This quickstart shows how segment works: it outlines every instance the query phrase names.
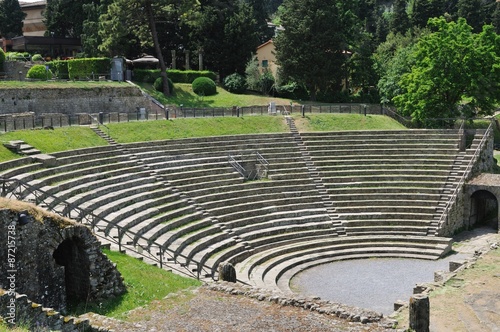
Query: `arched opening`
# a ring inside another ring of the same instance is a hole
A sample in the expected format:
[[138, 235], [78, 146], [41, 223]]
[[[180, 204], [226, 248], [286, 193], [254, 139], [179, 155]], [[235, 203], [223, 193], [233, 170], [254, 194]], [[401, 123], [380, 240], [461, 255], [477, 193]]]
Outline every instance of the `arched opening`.
[[471, 204], [470, 225], [474, 227], [487, 226], [498, 230], [498, 201], [496, 197], [491, 192], [484, 190], [480, 190], [471, 195]]
[[78, 237], [72, 237], [74, 238], [64, 240], [53, 253], [53, 257], [57, 264], [65, 267], [65, 284], [67, 303], [69, 307], [86, 301], [90, 289], [89, 258], [85, 250], [85, 246], [83, 240]]

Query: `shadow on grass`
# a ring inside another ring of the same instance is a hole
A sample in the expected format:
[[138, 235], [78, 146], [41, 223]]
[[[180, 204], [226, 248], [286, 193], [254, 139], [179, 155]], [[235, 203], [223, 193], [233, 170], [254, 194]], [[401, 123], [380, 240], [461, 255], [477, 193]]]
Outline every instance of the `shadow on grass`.
[[128, 292], [121, 295], [105, 300], [101, 302], [92, 302], [72, 304], [68, 304], [68, 310], [71, 315], [78, 316], [89, 312], [93, 312], [102, 315], [106, 316], [110, 313], [114, 312], [118, 308], [121, 306], [124, 299]]

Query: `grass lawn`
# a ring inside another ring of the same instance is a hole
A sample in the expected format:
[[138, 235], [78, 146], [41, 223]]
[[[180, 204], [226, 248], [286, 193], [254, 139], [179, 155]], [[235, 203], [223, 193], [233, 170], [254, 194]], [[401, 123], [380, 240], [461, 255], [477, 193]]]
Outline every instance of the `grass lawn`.
[[183, 138], [245, 134], [272, 133], [289, 131], [283, 117], [259, 116], [246, 116], [248, 117], [204, 118], [182, 118], [170, 120], [140, 122], [114, 123], [107, 125], [110, 129], [110, 136], [120, 143]]
[[290, 105], [290, 100], [286, 99], [272, 97], [249, 93], [245, 94], [233, 94], [228, 92], [219, 86], [217, 88], [217, 95], [201, 97], [194, 93], [190, 84], [174, 83], [174, 93], [169, 97], [165, 97], [164, 94], [153, 89], [151, 84], [136, 82], [139, 86], [163, 104], [172, 105], [178, 105], [182, 104], [188, 107], [222, 107], [243, 106], [266, 105], [273, 101], [277, 104], [286, 105]]
[[407, 128], [400, 124], [400, 123], [389, 117], [380, 115], [366, 115], [366, 116], [358, 114], [307, 114], [304, 118], [299, 114], [294, 114], [294, 120], [299, 131], [309, 132], [312, 131], [338, 131], [343, 130], [347, 131], [352, 130], [402, 130]]
[[[14, 140], [22, 140], [38, 149], [44, 153], [49, 153], [82, 148], [89, 147], [107, 145], [106, 141], [95, 134], [89, 127], [78, 126], [57, 128], [53, 130], [24, 130], [0, 134], [0, 140], [2, 143]], [[1, 145], [0, 152], [0, 161], [3, 161], [16, 158], [18, 155], [12, 153]]]
[[140, 306], [144, 306], [154, 300], [158, 300], [163, 298], [169, 294], [177, 292], [183, 289], [200, 286], [202, 284], [198, 280], [186, 278], [147, 264], [135, 258], [113, 251], [103, 250], [112, 262], [117, 264], [117, 268], [123, 276], [127, 291], [124, 295], [104, 302], [99, 304], [83, 305], [75, 309], [75, 314], [81, 314], [89, 311], [112, 317], [117, 317], [124, 318], [126, 312]]

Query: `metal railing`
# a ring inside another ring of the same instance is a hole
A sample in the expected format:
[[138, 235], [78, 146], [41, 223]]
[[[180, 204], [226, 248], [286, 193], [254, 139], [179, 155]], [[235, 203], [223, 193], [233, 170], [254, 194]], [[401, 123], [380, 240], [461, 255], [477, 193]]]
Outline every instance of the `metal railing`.
[[[233, 155], [229, 154], [228, 157], [228, 161], [231, 166], [242, 176], [245, 178], [247, 177], [246, 171], [244, 167], [239, 163]], [[241, 159], [241, 154], [240, 157]]]
[[[125, 227], [119, 226], [103, 217], [99, 216], [88, 210], [81, 208], [55, 196], [48, 192], [17, 179], [6, 179], [0, 176], [1, 188], [1, 197], [14, 198], [18, 200], [25, 200], [32, 201], [37, 205], [44, 206], [45, 209], [61, 216], [69, 218], [86, 225], [90, 226], [96, 237], [103, 239], [118, 246], [120, 252], [124, 246], [128, 250], [139, 256], [149, 260], [163, 268], [166, 262], [163, 256], [167, 256], [167, 261], [177, 262], [177, 257], [188, 258], [181, 255], [176, 255], [173, 251], [168, 249], [157, 243], [152, 243], [141, 234], [129, 230]], [[200, 271], [196, 274], [187, 267], [180, 264], [181, 269], [175, 267], [169, 264], [169, 268], [183, 274], [199, 279]], [[102, 235], [110, 225], [117, 230], [118, 234], [117, 238]], [[142, 240], [148, 243], [146, 247], [138, 243], [138, 240]], [[205, 268], [197, 262], [191, 261], [200, 269]], [[98, 223], [105, 225], [107, 227], [101, 227]], [[155, 247], [159, 252], [154, 252]]]
[[462, 187], [467, 179], [475, 163], [479, 157], [479, 155], [482, 151], [483, 147], [493, 128], [493, 123], [491, 122], [484, 134], [473, 155], [453, 192], [450, 196], [445, 206], [438, 222], [438, 230], [447, 222], [449, 211], [455, 202], [459, 191]]
[[[258, 170], [256, 170], [249, 172], [245, 169], [241, 163], [243, 163], [243, 154], [234, 155], [230, 153], [228, 155], [228, 161], [231, 166], [243, 177], [247, 180], [253, 180], [258, 178]], [[258, 151], [254, 151], [249, 155], [255, 155], [256, 160], [255, 161], [259, 164], [263, 166], [267, 174], [269, 163]], [[239, 158], [239, 161], [236, 159]]]

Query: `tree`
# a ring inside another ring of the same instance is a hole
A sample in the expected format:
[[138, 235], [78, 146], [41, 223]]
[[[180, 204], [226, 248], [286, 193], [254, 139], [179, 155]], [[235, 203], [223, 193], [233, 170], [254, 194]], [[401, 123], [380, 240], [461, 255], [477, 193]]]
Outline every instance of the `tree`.
[[466, 19], [467, 23], [472, 27], [474, 32], [480, 32], [485, 22], [485, 17], [483, 16], [482, 5], [483, 0], [458, 0], [458, 16]]
[[421, 38], [415, 47], [414, 55], [415, 63], [409, 73], [404, 75], [400, 83], [405, 92], [395, 97], [394, 102], [404, 115], [411, 115], [413, 119], [424, 124], [433, 118], [455, 118], [461, 116], [489, 115], [500, 100], [500, 36], [495, 33], [492, 25], [484, 26], [482, 32], [475, 35], [465, 19], [461, 18], [456, 22], [448, 22], [443, 18], [436, 18], [429, 21], [430, 26], [437, 30]]
[[283, 5], [284, 9], [280, 19], [285, 30], [279, 33], [275, 39], [276, 57], [282, 73], [292, 81], [305, 84], [314, 101], [319, 93], [339, 92], [342, 88], [342, 83], [347, 77], [347, 71], [346, 64], [348, 60], [350, 45], [355, 43], [359, 37], [359, 33], [362, 29], [360, 19], [354, 14], [356, 9], [354, 2], [335, 0], [284, 0]]
[[390, 23], [390, 31], [394, 33], [399, 33], [404, 34], [409, 27], [409, 18], [407, 12], [407, 0], [394, 0], [392, 17]]
[[133, 13], [141, 13], [138, 1], [120, 0], [114, 0], [108, 7], [106, 12], [99, 17], [99, 27], [98, 36], [101, 41], [98, 47], [99, 51], [109, 56], [127, 56], [133, 58], [138, 56], [144, 51], [142, 46], [145, 42], [141, 42], [139, 35], [139, 30], [144, 28], [145, 24], [143, 15], [133, 15]]
[[380, 44], [373, 55], [374, 65], [376, 71], [380, 78], [377, 85], [381, 99], [381, 102], [386, 103], [391, 102], [394, 97], [404, 92], [403, 88], [400, 84], [401, 78], [404, 74], [409, 73], [414, 62], [413, 51], [415, 45], [420, 36], [429, 32], [416, 29], [413, 33], [408, 31], [404, 34], [396, 34], [390, 33], [385, 42]]
[[108, 7], [113, 0], [103, 0], [98, 3], [91, 3], [83, 5], [83, 9], [86, 18], [83, 22], [82, 27], [82, 31], [81, 40], [83, 52], [86, 56], [93, 57], [97, 56], [102, 55], [103, 52], [99, 51], [99, 46], [102, 42], [102, 38], [99, 34], [99, 20], [101, 15], [107, 13]]
[[45, 24], [47, 28], [47, 34], [54, 34], [55, 36], [73, 38], [79, 38], [83, 31], [83, 23], [86, 18], [86, 14], [83, 8], [85, 4], [90, 4], [92, 3], [97, 4], [100, 0], [47, 0], [46, 10], [44, 14], [45, 18]]
[[247, 0], [248, 3], [253, 10], [254, 16], [256, 23], [258, 31], [258, 35], [260, 43], [264, 43], [272, 38], [274, 34], [274, 30], [268, 27], [267, 23], [269, 15], [266, 9], [266, 5], [264, 0]]
[[202, 49], [205, 55], [204, 59], [207, 66], [218, 72], [222, 80], [228, 75], [234, 73], [244, 74], [247, 61], [251, 58], [252, 54], [260, 43], [257, 24], [254, 18], [253, 10], [246, 1], [208, 1], [203, 3], [196, 19], [190, 22], [192, 30], [191, 37], [192, 42], [191, 47], [194, 49]]
[[17, 36], [21, 36], [23, 33], [22, 29], [23, 27], [23, 21], [26, 15], [21, 9], [18, 0], [3, 0], [0, 4], [0, 31], [1, 35], [7, 39], [10, 39]]
[[445, 7], [445, 3], [441, 0], [413, 0], [412, 6], [410, 7], [411, 11], [411, 16], [410, 14], [411, 22], [412, 27], [419, 27], [421, 28], [426, 26], [429, 18], [438, 17], [444, 14], [443, 9]]

